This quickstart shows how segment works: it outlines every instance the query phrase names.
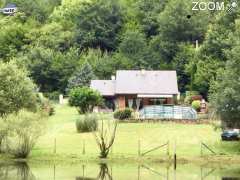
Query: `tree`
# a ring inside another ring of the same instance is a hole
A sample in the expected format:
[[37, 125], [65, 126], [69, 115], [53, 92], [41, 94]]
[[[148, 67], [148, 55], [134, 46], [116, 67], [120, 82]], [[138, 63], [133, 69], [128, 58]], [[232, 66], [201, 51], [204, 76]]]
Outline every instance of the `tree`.
[[166, 0], [138, 0], [135, 2], [135, 6], [136, 12], [135, 11], [136, 17], [136, 19], [139, 21], [142, 28], [146, 36], [149, 37], [153, 36], [158, 34], [158, 30], [159, 26], [158, 19], [159, 14], [163, 11], [165, 6], [167, 2]]
[[240, 27], [239, 19], [236, 23], [236, 32], [232, 34], [231, 40], [232, 38], [233, 45], [232, 49], [226, 52], [227, 61], [225, 69], [219, 69], [216, 80], [212, 82], [210, 90], [210, 98], [211, 102], [215, 108], [221, 119], [223, 124], [225, 127], [238, 128], [240, 127], [240, 95], [239, 91], [240, 87], [240, 81], [239, 77], [240, 67], [240, 45], [239, 43]]
[[3, 27], [0, 27], [0, 58], [7, 60], [8, 58], [8, 60], [12, 57], [18, 52], [22, 50], [23, 46], [27, 43], [26, 33], [27, 31], [23, 25], [19, 23], [14, 22], [14, 21], [9, 19], [9, 24], [1, 23], [0, 24]]
[[69, 78], [67, 90], [73, 89], [73, 88], [77, 87], [90, 86], [90, 84], [91, 80], [95, 79], [95, 76], [92, 69], [91, 65], [87, 62], [85, 62], [82, 66], [80, 70], [75, 73], [74, 74], [70, 79]]
[[28, 74], [26, 70], [17, 66], [15, 62], [12, 61], [8, 63], [4, 63], [0, 62], [0, 112], [0, 116], [3, 116], [14, 112], [18, 112], [20, 109], [25, 108], [34, 110], [36, 106], [36, 99], [35, 86], [32, 81], [28, 76]]
[[123, 56], [125, 56], [128, 60], [129, 58], [129, 64], [131, 64], [132, 68], [137, 69], [144, 69], [142, 68], [149, 69], [147, 68], [148, 66], [150, 67], [154, 66], [152, 61], [151, 52], [148, 46], [147, 41], [145, 37], [141, 32], [137, 31], [127, 31], [123, 36], [122, 42], [120, 43], [119, 48], [119, 53]]
[[62, 53], [48, 48], [40, 47], [29, 47], [29, 51], [23, 56], [22, 61], [25, 62], [30, 72], [31, 76], [35, 82], [39, 87], [41, 92], [51, 92], [58, 91], [64, 93], [66, 89], [68, 82], [69, 77], [74, 73], [79, 66], [80, 62], [79, 61], [79, 57], [77, 49], [71, 49], [66, 53]]
[[6, 0], [6, 3], [4, 4], [11, 3], [15, 3], [18, 7], [18, 11], [23, 12], [27, 17], [31, 17], [36, 20], [40, 22], [44, 22], [48, 17], [53, 10], [55, 6], [59, 5], [61, 2], [61, 0], [53, 0], [49, 1], [41, 0]]
[[120, 6], [116, 1], [112, 0], [94, 0], [89, 3], [83, 3], [81, 8], [76, 18], [77, 19], [76, 23], [77, 31], [76, 37], [77, 41], [81, 48], [87, 49], [88, 48], [100, 48], [103, 50], [111, 51], [116, 49], [118, 42], [118, 35], [122, 27], [123, 21], [123, 17]]
[[187, 67], [191, 62], [195, 61], [194, 58], [195, 53], [196, 53], [194, 48], [192, 45], [186, 44], [180, 44], [179, 46], [179, 50], [173, 60], [173, 70], [174, 68], [177, 72], [178, 78], [178, 84], [180, 92], [185, 92], [188, 88], [189, 90], [189, 83], [191, 80], [191, 72], [189, 72], [187, 71]]
[[113, 145], [115, 140], [117, 128], [117, 121], [112, 122], [114, 123], [111, 129], [109, 123], [107, 128], [105, 124], [104, 123], [102, 119], [101, 127], [97, 129], [99, 130], [97, 132], [93, 132], [95, 139], [100, 151], [100, 158], [107, 158], [111, 148]]
[[103, 101], [103, 99], [99, 92], [91, 89], [88, 87], [79, 87], [71, 90], [70, 93], [69, 102], [70, 106], [74, 106], [78, 108], [78, 112], [81, 114], [92, 112], [94, 107], [97, 106], [102, 105]]
[[68, 27], [68, 25], [62, 25], [61, 23], [57, 22], [53, 22], [43, 26], [42, 28], [38, 29], [33, 29], [28, 35], [29, 38], [32, 43], [30, 44], [33, 46], [40, 46], [51, 49], [57, 51], [65, 52], [70, 50], [74, 45], [75, 41], [74, 37], [75, 35], [75, 29], [72, 27]]
[[83, 53], [79, 60], [82, 62], [88, 62], [91, 66], [96, 77], [100, 79], [110, 79], [112, 75], [116, 74], [116, 70], [123, 69], [131, 69], [133, 68], [132, 61], [130, 61], [127, 57], [120, 53], [115, 53], [103, 52], [99, 49], [89, 49], [87, 52]]
[[[150, 48], [154, 51], [155, 57], [154, 59], [156, 59], [165, 63], [165, 67], [170, 68], [173, 59], [176, 54], [179, 50], [177, 45], [183, 42], [195, 43], [195, 40], [199, 40], [199, 42], [202, 42], [209, 22], [207, 11], [201, 11], [194, 13], [192, 12], [191, 7], [191, 3], [187, 0], [180, 1], [178, 0], [171, 0], [167, 3], [163, 12], [159, 14], [158, 19], [159, 28], [158, 30], [158, 34], [150, 40]], [[188, 19], [186, 15], [190, 15], [193, 13], [192, 18]]]

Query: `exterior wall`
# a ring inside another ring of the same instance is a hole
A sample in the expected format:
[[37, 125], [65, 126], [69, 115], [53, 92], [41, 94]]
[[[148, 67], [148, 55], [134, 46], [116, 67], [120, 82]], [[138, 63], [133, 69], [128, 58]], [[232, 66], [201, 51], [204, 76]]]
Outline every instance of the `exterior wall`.
[[[121, 109], [125, 109], [127, 107], [127, 103], [128, 99], [133, 99], [137, 97], [136, 95], [119, 95], [116, 97], [117, 101], [117, 105], [118, 107], [116, 108]], [[142, 105], [145, 106], [151, 105], [150, 100], [152, 98], [142, 98]], [[174, 104], [174, 98], [166, 98], [165, 102], [163, 103], [166, 104]]]
[[147, 98], [143, 98], [143, 106], [145, 106], [149, 105], [149, 99]]
[[173, 98], [167, 98], [167, 104], [174, 104], [174, 102]]
[[126, 105], [125, 106], [126, 102], [125, 97], [124, 95], [119, 95], [117, 98], [118, 108], [121, 109], [125, 109]]

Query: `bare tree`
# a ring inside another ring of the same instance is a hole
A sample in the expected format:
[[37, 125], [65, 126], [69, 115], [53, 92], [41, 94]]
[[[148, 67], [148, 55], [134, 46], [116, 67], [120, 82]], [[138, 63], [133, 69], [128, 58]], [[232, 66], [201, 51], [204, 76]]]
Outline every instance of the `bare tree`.
[[113, 128], [110, 127], [110, 123], [109, 122], [107, 126], [106, 123], [102, 122], [104, 121], [102, 119], [101, 127], [97, 129], [99, 130], [93, 133], [94, 136], [97, 144], [100, 150], [100, 158], [107, 158], [107, 157], [112, 146], [114, 142], [116, 136], [117, 124], [118, 124], [117, 121], [114, 121], [114, 123]]
[[107, 164], [100, 164], [100, 170], [99, 174], [97, 178], [97, 180], [106, 180], [104, 179], [112, 180], [113, 179], [110, 173], [109, 174], [109, 170]]

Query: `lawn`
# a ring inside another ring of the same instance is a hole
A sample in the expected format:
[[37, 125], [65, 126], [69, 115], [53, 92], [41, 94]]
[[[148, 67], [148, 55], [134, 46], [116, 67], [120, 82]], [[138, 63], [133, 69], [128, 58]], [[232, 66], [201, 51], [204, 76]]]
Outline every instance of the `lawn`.
[[[201, 142], [205, 143], [217, 153], [223, 153], [228, 155], [230, 154], [235, 155], [239, 153], [239, 143], [233, 142], [228, 142], [222, 143], [220, 139], [220, 131], [215, 131], [212, 125], [202, 124], [182, 124], [169, 122], [155, 123], [149, 123], [119, 123], [117, 131], [116, 138], [112, 151], [110, 154], [110, 159], [138, 159], [139, 143], [140, 141], [140, 151], [145, 152], [153, 148], [163, 144], [169, 141], [170, 154], [173, 154], [176, 141], [176, 149], [178, 157], [189, 158], [200, 157], [201, 147]], [[62, 157], [60, 158], [68, 157], [87, 160], [92, 159], [97, 159], [98, 155], [98, 148], [92, 133], [82, 133], [80, 134], [76, 132], [75, 121], [79, 116], [75, 108], [72, 108], [66, 105], [62, 106], [56, 104], [56, 113], [48, 121], [48, 126], [44, 135], [38, 141], [33, 151], [31, 156], [33, 159], [42, 158], [48, 159], [54, 157]], [[166, 158], [167, 148], [165, 147], [150, 153], [146, 155], [146, 158], [151, 159], [157, 159]], [[113, 118], [111, 114], [103, 115], [101, 116], [105, 119]], [[205, 155], [210, 155], [211, 153], [204, 148], [202, 153]], [[55, 139], [56, 141], [56, 154], [54, 154]], [[83, 144], [85, 144], [85, 154], [83, 154]]]

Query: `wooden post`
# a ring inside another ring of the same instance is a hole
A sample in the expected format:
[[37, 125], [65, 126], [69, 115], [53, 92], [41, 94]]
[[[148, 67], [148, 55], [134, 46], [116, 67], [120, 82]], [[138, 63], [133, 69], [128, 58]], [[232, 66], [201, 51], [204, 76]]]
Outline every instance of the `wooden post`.
[[169, 180], [169, 167], [167, 167], [167, 178], [165, 179]]
[[55, 180], [56, 176], [56, 165], [54, 163], [54, 180]]
[[56, 149], [56, 137], [54, 140], [54, 153], [55, 155], [57, 150]]
[[85, 140], [83, 140], [83, 145], [82, 154], [85, 155]]
[[142, 155], [141, 154], [141, 143], [139, 138], [138, 143], [138, 156]]
[[170, 153], [169, 152], [169, 140], [167, 143], [167, 146], [166, 153], [168, 157]]
[[202, 145], [202, 141], [201, 143], [201, 151], [200, 152], [201, 156], [203, 156], [203, 152]]
[[85, 165], [82, 165], [82, 169], [83, 175], [82, 174], [84, 180], [85, 178]]
[[176, 170], [177, 165], [177, 161], [176, 148], [176, 141], [175, 139], [174, 150], [174, 170]]
[[140, 165], [138, 165], [138, 180], [140, 180]]

